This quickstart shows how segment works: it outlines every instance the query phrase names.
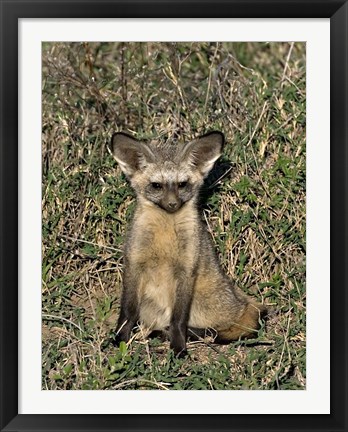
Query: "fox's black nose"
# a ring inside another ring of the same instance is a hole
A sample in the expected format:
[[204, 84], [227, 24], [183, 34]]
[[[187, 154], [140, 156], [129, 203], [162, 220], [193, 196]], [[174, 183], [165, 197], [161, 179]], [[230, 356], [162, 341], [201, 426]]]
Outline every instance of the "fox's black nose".
[[173, 210], [177, 208], [179, 203], [177, 202], [169, 202], [168, 205], [172, 210], [173, 208]]

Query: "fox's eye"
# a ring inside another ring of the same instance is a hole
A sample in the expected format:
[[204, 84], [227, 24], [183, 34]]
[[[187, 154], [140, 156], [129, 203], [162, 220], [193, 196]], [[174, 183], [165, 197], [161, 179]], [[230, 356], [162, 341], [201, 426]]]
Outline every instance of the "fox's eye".
[[181, 189], [186, 187], [188, 182], [186, 181], [182, 181], [184, 182], [179, 182], [178, 185], [179, 188]]
[[162, 189], [162, 185], [161, 183], [153, 182], [152, 181], [151, 186], [155, 189]]

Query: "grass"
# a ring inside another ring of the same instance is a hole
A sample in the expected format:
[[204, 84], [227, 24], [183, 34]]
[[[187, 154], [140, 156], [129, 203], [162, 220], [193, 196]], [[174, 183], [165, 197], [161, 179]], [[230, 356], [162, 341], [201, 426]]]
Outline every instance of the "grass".
[[[305, 43], [43, 43], [42, 110], [42, 389], [305, 389], [306, 373], [305, 204], [306, 159], [305, 136], [306, 114]], [[212, 235], [221, 264], [226, 272], [244, 292], [271, 306], [272, 312], [255, 339], [224, 345], [212, 344], [210, 338], [188, 343], [189, 359], [175, 359], [167, 341], [147, 338], [146, 329], [139, 329], [130, 342], [115, 348], [110, 342], [118, 316], [122, 277], [122, 249], [126, 230], [134, 209], [135, 196], [106, 148], [113, 132], [128, 131], [140, 139], [187, 140], [213, 129], [224, 131], [226, 139], [223, 161], [233, 163], [232, 173], [209, 196], [203, 210], [208, 229]]]

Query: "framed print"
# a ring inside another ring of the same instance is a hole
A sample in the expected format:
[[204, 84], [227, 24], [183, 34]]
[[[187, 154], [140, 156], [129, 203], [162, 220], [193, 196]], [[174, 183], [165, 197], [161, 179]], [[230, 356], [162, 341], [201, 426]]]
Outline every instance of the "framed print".
[[33, 2], [1, 1], [1, 430], [313, 430], [346, 431], [347, 371], [346, 225], [347, 7], [346, 1], [264, 2], [132, 2]]

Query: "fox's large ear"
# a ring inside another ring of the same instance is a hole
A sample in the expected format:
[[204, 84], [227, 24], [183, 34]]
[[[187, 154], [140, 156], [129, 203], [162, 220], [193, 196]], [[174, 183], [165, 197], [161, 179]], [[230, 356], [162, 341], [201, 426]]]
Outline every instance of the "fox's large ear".
[[183, 160], [187, 160], [191, 164], [197, 167], [203, 176], [206, 176], [212, 168], [215, 162], [221, 155], [224, 143], [224, 136], [221, 132], [215, 131], [206, 134], [186, 144], [183, 150]]
[[149, 147], [146, 143], [137, 140], [127, 134], [122, 132], [113, 134], [111, 145], [111, 151], [123, 172], [130, 178], [136, 171], [145, 167], [150, 162], [154, 161], [155, 159], [154, 155]]

